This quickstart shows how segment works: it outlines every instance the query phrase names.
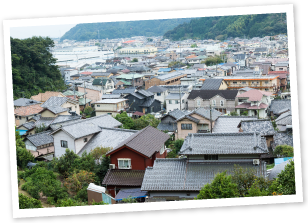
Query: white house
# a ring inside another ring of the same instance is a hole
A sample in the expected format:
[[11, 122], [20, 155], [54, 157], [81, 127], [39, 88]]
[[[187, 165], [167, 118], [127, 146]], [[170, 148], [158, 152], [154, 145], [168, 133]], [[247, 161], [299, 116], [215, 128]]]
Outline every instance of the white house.
[[166, 100], [166, 111], [169, 112], [175, 110], [173, 109], [186, 110], [187, 108], [187, 100], [188, 94], [186, 93], [171, 93], [165, 98]]

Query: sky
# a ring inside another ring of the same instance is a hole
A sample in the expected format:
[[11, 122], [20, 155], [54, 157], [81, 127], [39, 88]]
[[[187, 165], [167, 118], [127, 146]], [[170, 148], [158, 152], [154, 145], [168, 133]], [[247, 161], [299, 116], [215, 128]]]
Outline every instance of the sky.
[[33, 36], [40, 36], [45, 37], [47, 36], [51, 38], [55, 38], [63, 36], [64, 34], [77, 24], [65, 24], [63, 25], [55, 25], [41, 26], [37, 26], [17, 27], [11, 27], [10, 30], [10, 36], [14, 38], [24, 39], [25, 38], [30, 38]]

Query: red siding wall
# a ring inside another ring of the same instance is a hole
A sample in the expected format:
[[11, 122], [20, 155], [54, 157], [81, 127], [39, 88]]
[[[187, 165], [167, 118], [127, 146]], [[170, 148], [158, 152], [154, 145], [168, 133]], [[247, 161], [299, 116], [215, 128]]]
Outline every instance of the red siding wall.
[[146, 166], [146, 159], [149, 159], [127, 148], [124, 148], [110, 155], [110, 162], [111, 164], [115, 164], [116, 168], [118, 168], [118, 158], [130, 158], [131, 160], [132, 169], [135, 170], [145, 170]]

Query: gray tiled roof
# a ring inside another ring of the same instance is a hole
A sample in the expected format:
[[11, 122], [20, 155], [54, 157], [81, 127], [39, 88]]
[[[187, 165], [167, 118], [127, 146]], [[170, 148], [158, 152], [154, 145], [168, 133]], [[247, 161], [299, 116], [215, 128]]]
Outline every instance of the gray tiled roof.
[[179, 154], [184, 155], [190, 155], [221, 154], [264, 154], [268, 153], [268, 149], [262, 144], [264, 144], [261, 139], [261, 135], [257, 133], [207, 133], [193, 133], [195, 134], [190, 134], [186, 137], [179, 153]]
[[29, 121], [31, 122], [27, 122], [21, 125], [22, 126], [28, 129], [28, 130], [34, 128], [35, 126], [35, 122], [33, 121]]
[[149, 97], [154, 95], [152, 92], [143, 90], [139, 90], [138, 93], [146, 97]]
[[143, 107], [150, 107], [153, 103], [155, 101], [159, 101], [153, 98], [148, 98], [145, 102], [138, 106]]
[[70, 110], [68, 108], [64, 108], [60, 106], [54, 106], [50, 107], [51, 106], [45, 108], [49, 110], [53, 113], [56, 114], [61, 113], [65, 111], [66, 111]]
[[289, 99], [281, 99], [279, 100], [272, 100], [271, 102], [270, 111], [274, 113], [276, 115], [278, 115], [281, 110], [287, 108], [289, 108], [291, 111], [291, 100]]
[[282, 171], [285, 169], [286, 165], [290, 163], [290, 161], [291, 161], [295, 160], [292, 157], [292, 159], [285, 161], [273, 167], [275, 168], [271, 169], [270, 173], [268, 177], [269, 180], [273, 180], [273, 179], [278, 177], [278, 176], [281, 172]]
[[127, 169], [129, 170], [123, 169], [109, 169], [104, 178], [102, 184], [104, 185], [108, 185], [127, 186], [141, 186], [143, 179], [145, 171], [146, 170], [135, 170]]
[[287, 112], [286, 112], [280, 115], [275, 121], [277, 125], [292, 125], [292, 115], [291, 111]]
[[138, 131], [134, 130], [130, 130], [118, 128], [101, 128], [101, 131], [91, 138], [87, 144], [82, 148], [78, 154], [80, 155], [84, 152], [90, 153], [91, 151], [97, 147], [110, 147], [111, 149], [115, 147], [120, 143]]
[[212, 115], [212, 120], [216, 120], [218, 117], [222, 115], [222, 113], [214, 109], [212, 109], [212, 114], [211, 113], [209, 109], [206, 110], [206, 109], [202, 107], [200, 108], [199, 108], [195, 110], [191, 113], [189, 114], [191, 114], [195, 113], [200, 115], [207, 119], [210, 119], [211, 118], [210, 116]]
[[61, 128], [64, 131], [71, 136], [76, 139], [82, 137], [100, 132], [101, 130], [100, 126], [101, 127], [105, 127], [112, 128], [122, 125], [122, 124], [111, 116], [106, 114], [106, 115], [95, 116], [95, 117], [85, 119], [75, 120], [71, 122], [67, 123], [64, 123]]
[[130, 94], [136, 91], [136, 89], [134, 88], [127, 88], [123, 89], [117, 89], [113, 90], [112, 94]]
[[67, 97], [55, 97], [53, 96], [51, 97], [40, 106], [44, 108], [51, 107], [56, 107], [60, 106], [65, 103], [68, 99]]
[[40, 104], [41, 102], [35, 100], [24, 98], [18, 98], [20, 99], [14, 100], [14, 106], [25, 106], [37, 104]]
[[[178, 93], [171, 93], [167, 95], [165, 99], [165, 100], [169, 100], [178, 99], [179, 100], [180, 98], [180, 94]], [[183, 98], [185, 94], [183, 92], [181, 95], [181, 98]]]
[[146, 90], [151, 92], [154, 93], [155, 93], [167, 91], [167, 89], [161, 86], [155, 86], [157, 85], [153, 86]]
[[144, 99], [145, 97], [145, 96], [140, 94], [137, 92], [134, 92], [130, 93], [130, 94], [139, 99]]
[[255, 171], [258, 176], [260, 175], [259, 170], [259, 166], [253, 166], [252, 160], [247, 160], [249, 161], [239, 163], [235, 162], [211, 162], [197, 163], [187, 162], [186, 158], [181, 159], [155, 159], [153, 167], [148, 167], [145, 172], [141, 188], [142, 191], [199, 191], [206, 183], [211, 183], [215, 176], [215, 175], [224, 171], [227, 171], [227, 174], [233, 174], [234, 168], [234, 164], [237, 164], [244, 168], [251, 168]]
[[293, 147], [293, 135], [288, 133], [278, 132], [280, 133], [276, 133], [273, 138], [274, 142], [274, 146], [281, 145], [288, 145]]
[[37, 128], [44, 126], [45, 126], [46, 129], [52, 122], [53, 122], [55, 118], [53, 117], [42, 117], [36, 122], [35, 123], [35, 127], [39, 127]]
[[206, 79], [203, 84], [200, 90], [219, 90], [219, 86], [220, 87], [223, 80], [224, 79]]
[[161, 121], [157, 127], [157, 129], [158, 129], [162, 131], [174, 132], [177, 128], [177, 124], [175, 123], [169, 123], [171, 124], [167, 123], [163, 123]]
[[102, 99], [117, 99], [121, 98], [121, 95], [119, 94], [104, 94], [103, 96], [102, 94]]
[[52, 123], [52, 124], [61, 123], [73, 120], [81, 119], [81, 116], [79, 115], [58, 115], [54, 120]]
[[213, 130], [214, 133], [232, 133], [239, 132], [239, 128], [238, 127], [239, 123], [243, 120], [257, 120], [257, 117], [241, 116], [220, 116], [216, 121]]
[[184, 115], [186, 116], [183, 116], [175, 121], [177, 121], [177, 122], [185, 118], [186, 118], [196, 123], [199, 123], [200, 121], [200, 120], [189, 115]]
[[184, 110], [174, 109], [174, 110], [169, 112], [168, 115], [169, 115], [175, 118], [175, 119], [179, 119], [181, 117], [185, 115], [187, 115], [191, 113], [191, 111]]
[[33, 135], [28, 135], [27, 138], [32, 144], [33, 142], [33, 145], [37, 147], [43, 145], [50, 143], [53, 143], [54, 139], [51, 135], [48, 135], [52, 132], [50, 131], [43, 131], [45, 132], [41, 132]]
[[239, 125], [243, 131], [244, 132], [256, 132], [261, 134], [261, 136], [272, 135], [276, 134], [272, 124], [270, 120], [264, 120], [260, 119], [258, 120], [242, 120], [240, 124]]
[[123, 146], [127, 146], [148, 157], [151, 157], [155, 152], [159, 152], [162, 147], [163, 147], [164, 143], [168, 140], [170, 136], [153, 127], [149, 125], [143, 129], [135, 133], [122, 142], [111, 150], [108, 154], [112, 153], [118, 149]]

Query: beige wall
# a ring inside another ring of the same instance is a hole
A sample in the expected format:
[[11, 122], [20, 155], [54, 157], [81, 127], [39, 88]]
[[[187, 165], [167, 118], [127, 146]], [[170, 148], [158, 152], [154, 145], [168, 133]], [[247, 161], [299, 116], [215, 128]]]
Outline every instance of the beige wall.
[[67, 102], [65, 103], [60, 107], [67, 108], [71, 108], [71, 111], [73, 111], [77, 113], [77, 114], [81, 114], [80, 113], [79, 103], [74, 104], [74, 103]]
[[[177, 140], [178, 139], [185, 139], [188, 134], [191, 133], [196, 133], [198, 131], [197, 126], [197, 124], [196, 123], [191, 121], [191, 120], [185, 118], [185, 119], [182, 120], [177, 122], [177, 134], [175, 134]], [[192, 129], [190, 130], [182, 130], [181, 128], [181, 124], [192, 124]]]
[[[89, 141], [93, 136], [95, 134], [91, 134], [93, 135], [86, 136], [75, 140], [75, 149], [77, 155], [78, 153]], [[84, 139], [87, 138], [87, 142], [84, 142]]]
[[[100, 91], [90, 89], [86, 89], [87, 95], [86, 93], [86, 98], [90, 99], [91, 101], [91, 103], [95, 103], [97, 101], [101, 100], [102, 94], [102, 92]], [[83, 92], [84, 94], [85, 90], [84, 87], [78, 87], [78, 91], [81, 92]]]

